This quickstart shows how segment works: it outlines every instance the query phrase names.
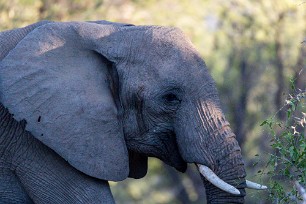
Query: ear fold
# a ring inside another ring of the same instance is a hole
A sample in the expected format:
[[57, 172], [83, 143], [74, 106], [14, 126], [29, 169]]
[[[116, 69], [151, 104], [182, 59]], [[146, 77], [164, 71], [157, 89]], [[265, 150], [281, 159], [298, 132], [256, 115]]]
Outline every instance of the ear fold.
[[101, 25], [93, 23], [78, 23], [50, 23], [36, 29], [27, 35], [2, 61], [0, 65], [0, 79], [1, 101], [18, 120], [26, 119], [27, 123], [26, 129], [32, 133], [35, 137], [51, 148], [69, 162], [72, 166], [89, 175], [100, 179], [117, 181], [127, 178], [129, 171], [128, 154], [124, 139], [122, 126], [118, 118], [118, 108], [110, 87], [114, 83], [110, 77], [111, 61], [114, 62], [120, 55], [114, 51], [121, 44], [110, 37], [120, 30], [118, 26], [108, 25]]

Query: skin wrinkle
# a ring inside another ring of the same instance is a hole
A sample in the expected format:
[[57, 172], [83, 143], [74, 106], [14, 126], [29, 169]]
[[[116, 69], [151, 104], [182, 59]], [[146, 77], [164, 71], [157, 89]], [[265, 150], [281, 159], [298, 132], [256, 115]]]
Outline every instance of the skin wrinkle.
[[226, 159], [222, 159], [218, 162], [220, 163], [220, 168], [217, 173], [221, 174], [219, 175], [224, 175], [233, 173], [234, 170], [232, 169], [232, 171], [227, 171], [230, 170], [231, 170], [230, 166], [234, 164], [237, 165], [244, 165], [243, 161], [242, 163], [241, 160], [242, 158], [239, 156], [240, 152], [239, 150], [233, 151], [227, 150], [230, 151], [230, 154], [226, 156], [232, 159], [224, 160]]
[[[220, 136], [220, 134], [215, 134], [215, 132], [220, 132], [220, 126], [219, 128], [216, 124], [215, 118], [218, 117], [219, 117], [217, 112], [217, 114], [214, 113], [213, 109], [209, 108], [211, 107], [205, 104], [207, 103], [200, 102], [198, 105], [198, 111], [200, 115], [201, 120], [203, 123], [206, 130], [206, 134], [209, 133], [209, 138], [208, 136], [209, 143], [214, 144], [218, 136]], [[209, 129], [207, 128], [208, 126], [209, 128]], [[215, 137], [212, 137], [213, 136]]]
[[[168, 156], [168, 155], [172, 152], [168, 151], [168, 143], [165, 142], [169, 139], [163, 139], [162, 132], [158, 132], [159, 135], [155, 135], [158, 133], [153, 133], [153, 135], [151, 135], [152, 131], [151, 130], [156, 128], [157, 127], [161, 127], [157, 125], [143, 131], [143, 132], [139, 134], [139, 138], [132, 137], [130, 138], [133, 138], [128, 140], [129, 148], [134, 151], [141, 153], [146, 152], [151, 152], [152, 156], [154, 156], [158, 155], [159, 158], [163, 160], [167, 160]], [[146, 146], [154, 147], [151, 151], [139, 149], [139, 147], [146, 148]], [[155, 140], [157, 142], [151, 142]], [[160, 141], [162, 144], [164, 145], [160, 145]], [[167, 134], [167, 133], [168, 132], [164, 133]]]
[[[218, 173], [223, 176], [222, 177], [222, 178], [227, 180], [227, 182], [231, 182], [230, 183], [235, 185], [233, 186], [239, 186], [237, 185], [242, 183], [241, 182], [244, 178], [245, 177], [245, 173], [243, 172], [238, 172], [233, 170], [229, 168], [223, 168], [225, 169], [221, 169]], [[236, 162], [234, 165], [236, 165], [238, 169], [239, 168], [243, 167], [243, 164], [240, 164]], [[238, 173], [242, 176], [240, 176], [235, 179], [229, 179], [231, 178], [237, 174]]]
[[[10, 133], [4, 136], [13, 139], [8, 141], [10, 144], [6, 146], [10, 148], [6, 152], [7, 156], [6, 158], [0, 157], [11, 164], [11, 168], [12, 172], [18, 175], [22, 175], [20, 178], [23, 184], [27, 184], [22, 188], [27, 189], [31, 188], [28, 186], [29, 178], [35, 184], [29, 193], [34, 201], [40, 203], [50, 203], [53, 199], [52, 203], [62, 203], [62, 201], [56, 201], [54, 198], [64, 199], [61, 196], [67, 197], [65, 199], [75, 203], [90, 203], [92, 198], [90, 187], [87, 187], [84, 182], [83, 186], [73, 184], [78, 181], [77, 177], [65, 176], [66, 169], [63, 169], [62, 175], [57, 172], [54, 172], [54, 166], [58, 165], [58, 162], [51, 163], [46, 159], [50, 157], [50, 152], [41, 149], [41, 144], [34, 140], [33, 136], [24, 131], [25, 123], [24, 121], [18, 123], [11, 118], [9, 112], [5, 111], [4, 120], [10, 121], [5, 124], [1, 123], [1, 127], [5, 127]], [[50, 184], [50, 178], [40, 174], [42, 171], [44, 174], [53, 175], [54, 178]], [[45, 191], [45, 188], [37, 187], [42, 185], [49, 186], [50, 191]], [[67, 187], [67, 182], [69, 182], [71, 186], [76, 186], [68, 190]], [[56, 180], [59, 176], [67, 179], [66, 181], [61, 179], [60, 180]], [[83, 191], [83, 192], [87, 192], [87, 198], [82, 194], [79, 193]], [[57, 191], [63, 192], [64, 194], [60, 196]], [[35, 158], [40, 158], [39, 163]], [[12, 127], [15, 131], [9, 131]], [[8, 158], [12, 156], [12, 160]], [[35, 195], [31, 193], [36, 192]], [[80, 195], [76, 197], [73, 195]], [[0, 137], [3, 138], [4, 134]], [[17, 197], [16, 199], [22, 199]]]
[[[23, 185], [18, 181], [15, 175], [15, 171], [14, 158], [16, 154], [13, 153], [18, 151], [15, 151], [20, 148], [21, 144], [19, 141], [21, 139], [19, 139], [22, 135], [24, 125], [25, 121], [22, 121], [18, 123], [14, 121], [11, 115], [3, 106], [2, 103], [0, 106], [1, 112], [0, 116], [2, 121], [0, 126], [3, 131], [2, 131], [0, 135], [3, 140], [1, 141], [6, 141], [4, 148], [1, 148], [3, 152], [4, 153], [0, 155], [0, 162], [2, 159], [2, 162], [7, 163], [8, 171], [12, 172], [11, 173], [11, 179], [19, 183], [10, 184], [13, 185], [17, 185], [19, 186], [14, 186], [14, 191], [18, 189], [20, 189], [18, 193], [18, 196], [15, 195], [16, 191], [9, 199], [14, 199], [19, 203], [30, 202], [28, 197], [26, 193], [24, 191]], [[7, 199], [3, 198], [1, 198], [5, 200]]]
[[[196, 149], [201, 152], [200, 153], [199, 155], [201, 155], [205, 157], [205, 161], [203, 164], [209, 167], [213, 170], [215, 169], [214, 160], [212, 156], [211, 149], [205, 141], [204, 139], [206, 134], [208, 133], [204, 131], [205, 129], [203, 126], [203, 124], [205, 124], [202, 117], [197, 117], [193, 117], [197, 120], [187, 119], [193, 121], [192, 127], [196, 127], [198, 123], [199, 124], [201, 124], [200, 127], [200, 128], [194, 129], [200, 131], [198, 132], [192, 132], [189, 134], [194, 135], [199, 135], [200, 140], [201, 141], [194, 144], [196, 145], [195, 149]], [[193, 147], [188, 147], [191, 148]], [[201, 116], [200, 114], [199, 116]]]
[[1, 115], [5, 115], [3, 116], [3, 120], [0, 120], [0, 124], [2, 128], [4, 125], [4, 127], [0, 135], [4, 135], [2, 134], [7, 131], [7, 129], [6, 131], [7, 125], [4, 123], [10, 123], [10, 120], [9, 120], [11, 116], [5, 112], [3, 107], [1, 105], [0, 108], [2, 111], [1, 110]]
[[[28, 153], [29, 146], [33, 145], [28, 141], [21, 142], [20, 140], [22, 139], [19, 139], [25, 135], [23, 134], [28, 134], [26, 131], [25, 132], [22, 124], [21, 126], [19, 122], [18, 127], [19, 131], [20, 129], [20, 133], [19, 135], [15, 141], [14, 145], [13, 143], [12, 146], [13, 148], [11, 149], [12, 159], [11, 163], [13, 166], [12, 165], [12, 170], [15, 171], [24, 160], [24, 156], [25, 157], [29, 156]], [[26, 147], [25, 149], [23, 148], [24, 144], [25, 143], [26, 143]], [[16, 137], [17, 134], [11, 135], [15, 137]], [[23, 123], [22, 121], [21, 123]]]
[[[8, 89], [12, 89], [15, 93], [16, 92], [15, 90], [19, 91], [20, 90], [20, 86], [17, 86], [21, 84], [19, 83], [23, 83], [25, 84], [29, 83], [30, 80], [29, 79], [36, 77], [38, 75], [43, 76], [43, 75], [45, 72], [45, 70], [35, 70], [35, 71], [29, 74], [30, 73], [23, 74], [25, 75], [18, 77], [20, 78], [14, 81], [11, 82], [13, 83], [7, 86]], [[26, 90], [26, 87], [22, 86], [22, 88], [25, 88], [21, 90], [23, 91]], [[27, 79], [27, 83], [25, 83], [24, 79]], [[39, 81], [43, 81], [46, 79], [43, 79]], [[14, 86], [16, 87], [14, 91]], [[44, 73], [41, 73], [42, 72]]]
[[[27, 97], [21, 98], [20, 98], [17, 96], [21, 93], [19, 92], [25, 92], [29, 89], [31, 90], [35, 90], [35, 88], [32, 89], [31, 87], [37, 87], [37, 85], [41, 82], [45, 81], [43, 80], [41, 80], [37, 83], [30, 86], [27, 85], [23, 90], [18, 90], [18, 92], [15, 92], [15, 94], [18, 98], [18, 101], [15, 101], [15, 103], [11, 105], [16, 106], [17, 106], [25, 101], [30, 104], [33, 105], [32, 101], [31, 103], [31, 98], [37, 96], [37, 92], [32, 94], [32, 95]], [[37, 110], [38, 109], [43, 105], [44, 105], [46, 101], [48, 101], [53, 97], [54, 99], [55, 93], [49, 93], [48, 91], [48, 97], [42, 101], [40, 101], [40, 105], [37, 106]], [[38, 91], [44, 91], [44, 89], [42, 89]], [[44, 97], [46, 97], [45, 95]], [[46, 92], [45, 93], [46, 95]]]
[[[239, 189], [242, 194], [242, 195], [235, 196], [225, 192], [219, 189], [214, 187], [214, 185], [209, 182], [204, 178], [202, 177], [203, 180], [205, 185], [206, 190], [208, 197], [207, 196], [208, 203], [231, 203], [231, 199], [233, 201], [235, 201], [235, 203], [244, 203], [243, 200], [243, 196], [245, 195], [245, 191], [243, 190], [245, 186], [240, 184], [234, 180], [227, 180], [228, 183], [234, 186]], [[226, 202], [224, 201], [227, 199], [228, 199]], [[241, 181], [244, 180], [243, 178]]]
[[[9, 121], [7, 125], [4, 127], [4, 131], [2, 135], [8, 135], [5, 137], [9, 137], [10, 138], [9, 143], [4, 150], [4, 152], [7, 152], [8, 158], [4, 158], [7, 159], [12, 160], [13, 157], [12, 152], [14, 152], [19, 145], [20, 147], [20, 143], [18, 143], [18, 139], [15, 139], [14, 135], [21, 135], [20, 131], [18, 131], [18, 134], [16, 134], [17, 130], [18, 130], [20, 129], [18, 123], [15, 122], [12, 118], [8, 112], [7, 113], [7, 120]], [[15, 146], [18, 145], [17, 147]]]
[[[0, 163], [0, 176], [2, 176], [1, 180], [2, 184], [6, 182], [9, 183], [9, 186], [1, 186], [0, 184], [0, 199], [1, 203], [18, 203], [29, 204], [33, 202], [31, 200], [25, 192], [22, 184], [17, 180], [15, 175], [8, 169], [5, 166], [5, 164], [1, 165], [1, 161]], [[20, 196], [16, 196], [17, 193]]]
[[[35, 160], [27, 160], [16, 170], [20, 173], [27, 172], [25, 176], [29, 179], [35, 179], [31, 182], [39, 182], [39, 186], [43, 185], [44, 186], [49, 186], [49, 189], [56, 189], [56, 191], [45, 191], [42, 189], [33, 188], [31, 192], [39, 192], [36, 198], [35, 193], [33, 199], [39, 202], [49, 203], [51, 199], [63, 196], [71, 202], [76, 203], [81, 203], [86, 202], [86, 198], [83, 194], [79, 196], [74, 196], [79, 194], [79, 192], [86, 192], [81, 189], [87, 189], [86, 185], [81, 186], [73, 183], [78, 181], [74, 177], [68, 176], [64, 176], [62, 177], [60, 182], [53, 180], [50, 184], [50, 180], [49, 176], [54, 177], [52, 178], [57, 178], [61, 172], [54, 172], [54, 167], [44, 160], [48, 157], [41, 157], [42, 161], [41, 159], [39, 166], [37, 162], [31, 163]], [[37, 178], [37, 172], [41, 171], [45, 172], [43, 173], [48, 175], [48, 178], [43, 176]], [[38, 143], [34, 143], [35, 145], [32, 149], [38, 150], [42, 149], [38, 146]], [[44, 150], [40, 152], [46, 155], [50, 154]], [[65, 169], [62, 169], [64, 175], [68, 174]], [[67, 189], [67, 183], [69, 183], [70, 189]], [[53, 203], [62, 203], [61, 201], [59, 202], [54, 201]], [[38, 154], [33, 157], [40, 157]], [[34, 165], [36, 169], [32, 171]], [[58, 194], [58, 192], [62, 192], [62, 195]], [[29, 151], [32, 155], [33, 152]], [[58, 160], [54, 165], [59, 162]], [[89, 196], [90, 199], [90, 194], [86, 194]], [[29, 183], [28, 182], [23, 183]], [[43, 200], [40, 199], [43, 198]]]
[[[4, 143], [3, 146], [4, 148], [3, 149], [1, 158], [6, 155], [8, 150], [10, 149], [10, 145], [9, 144], [13, 141], [8, 141], [7, 144], [4, 135], [8, 130], [6, 129], [8, 129], [8, 125], [10, 125], [11, 121], [9, 120], [10, 118], [11, 116], [4, 111], [3, 112], [4, 108], [1, 104], [0, 108], [2, 111], [1, 115], [5, 114], [4, 115], [4, 117], [1, 123], [1, 127], [3, 127], [3, 126], [5, 127], [0, 129], [4, 129], [3, 130], [0, 135], [2, 140], [0, 141]], [[5, 121], [9, 121], [8, 124], [4, 124], [7, 122]]]
[[[222, 175], [224, 174], [224, 170], [223, 172], [222, 169], [223, 167], [227, 167], [227, 165], [232, 166], [228, 164], [235, 164], [236, 167], [238, 165], [237, 161], [241, 160], [243, 158], [239, 157], [239, 160], [232, 156], [233, 155], [239, 156], [240, 154], [240, 149], [233, 150], [235, 149], [231, 148], [237, 146], [237, 144], [235, 143], [229, 143], [221, 146], [222, 148], [218, 152], [217, 148], [214, 153], [216, 155], [215, 159], [219, 161], [219, 167], [220, 168], [216, 169], [215, 173]], [[237, 153], [239, 154], [236, 154]]]
[[[152, 145], [152, 141], [148, 144], [149, 143], [145, 140], [134, 140], [136, 141], [135, 144], [137, 145], [130, 144], [130, 149], [136, 152], [143, 153], [149, 154], [147, 155], [150, 156], [156, 157], [157, 154], [158, 156], [158, 158], [162, 159], [167, 158], [167, 154], [163, 153], [165, 152], [163, 148], [159, 145], [159, 143], [154, 144], [154, 142]], [[141, 148], [138, 147], [141, 146]], [[143, 150], [144, 148], [145, 150], [145, 151]], [[153, 139], [154, 141], [154, 138]], [[136, 148], [133, 148], [134, 147]]]
[[[215, 137], [210, 137], [207, 139], [211, 139], [216, 137], [219, 136], [222, 136], [221, 138], [219, 143], [217, 143], [217, 146], [227, 142], [228, 141], [223, 139], [225, 138], [221, 135], [223, 134], [222, 129], [230, 125], [229, 124], [224, 118], [222, 114], [221, 119], [218, 116], [216, 122], [215, 117], [212, 116], [216, 115], [209, 106], [205, 105], [204, 104], [204, 109], [202, 105], [198, 105], [201, 107], [198, 112], [200, 112], [202, 120], [205, 125], [205, 127], [209, 126], [211, 129], [206, 131], [211, 132], [209, 133]], [[226, 133], [227, 139], [235, 134], [231, 133], [229, 137]], [[210, 141], [210, 143], [215, 143], [214, 141]], [[222, 134], [220, 135], [220, 132], [222, 132]], [[204, 114], [204, 115], [202, 114], [203, 112]], [[211, 122], [209, 121], [212, 120]], [[209, 124], [210, 122], [210, 126]], [[216, 125], [217, 124], [219, 125]]]
[[[24, 99], [25, 100], [29, 103], [30, 103], [31, 99], [33, 102], [33, 99], [37, 98], [37, 95], [41, 93], [43, 93], [43, 97], [46, 99], [39, 101], [41, 103], [38, 105], [36, 105], [38, 111], [43, 105], [44, 105], [56, 95], [57, 94], [53, 93], [47, 92], [47, 89], [40, 89], [40, 90]], [[19, 104], [21, 102], [20, 100]]]
[[[26, 148], [25, 152], [21, 152], [20, 154], [16, 154], [20, 152], [19, 151], [23, 149], [22, 146], [24, 145], [20, 143], [22, 142], [17, 142], [21, 140], [20, 139], [16, 139], [18, 140], [15, 140], [14, 144], [12, 144], [12, 146], [11, 151], [10, 149], [12, 156], [11, 154], [12, 159], [11, 157], [11, 163], [12, 165], [11, 170], [15, 171], [16, 168], [18, 168], [18, 166], [23, 159], [22, 157], [27, 155], [27, 150]], [[22, 137], [22, 134], [20, 134], [20, 137]]]
[[[60, 185], [54, 186], [48, 180], [44, 178], [40, 178], [39, 183], [40, 181], [42, 185], [50, 185], [50, 188], [54, 188], [54, 187], [58, 188], [61, 192], [65, 192], [65, 190], [64, 186]], [[52, 197], [56, 197], [57, 195], [52, 192], [50, 196], [50, 192], [41, 191], [42, 195], [41, 196], [45, 198]], [[74, 200], [75, 202], [79, 201], [74, 198], [76, 197], [72, 197], [69, 195], [74, 195], [73, 190], [72, 188], [70, 193], [65, 193], [66, 197], [68, 197], [71, 199], [69, 200]], [[32, 173], [29, 168], [28, 174], [29, 177], [35, 177], [35, 172]], [[51, 201], [51, 198], [47, 199], [44, 199], [44, 202], [49, 202], [50, 199]], [[34, 196], [33, 198], [34, 202], [36, 199], [39, 199], [39, 197]], [[40, 189], [36, 189], [35, 187], [34, 191], [40, 191]], [[52, 172], [49, 172], [49, 174], [52, 174]]]

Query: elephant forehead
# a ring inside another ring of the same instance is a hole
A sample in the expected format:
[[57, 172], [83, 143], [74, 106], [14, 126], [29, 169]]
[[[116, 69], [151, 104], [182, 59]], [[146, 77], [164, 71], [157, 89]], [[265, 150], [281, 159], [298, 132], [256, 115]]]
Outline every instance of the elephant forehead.
[[149, 59], [150, 64], [159, 66], [163, 71], [165, 68], [169, 68], [165, 70], [174, 71], [178, 71], [178, 69], [183, 68], [183, 71], [186, 71], [186, 68], [200, 68], [202, 69], [206, 66], [200, 55], [191, 42], [180, 29], [169, 27], [154, 27], [152, 30], [152, 36], [145, 36], [148, 44], [147, 49], [146, 55]]
[[189, 47], [193, 47], [192, 43], [191, 42], [185, 34], [180, 29], [173, 27], [163, 27], [153, 26], [152, 29], [151, 33], [153, 42], [154, 42], [161, 45], [163, 47], [172, 46], [180, 48]]
[[198, 83], [202, 81], [207, 81], [210, 77], [204, 61], [200, 57], [197, 53], [191, 53], [193, 52], [185, 53], [187, 52], [182, 52], [178, 50], [177, 52], [168, 57], [163, 58], [159, 60], [152, 61], [149, 67], [149, 72], [151, 72], [155, 79], [159, 79], [165, 81], [169, 80], [172, 81], [177, 81], [178, 85], [184, 81], [189, 81], [189, 83], [197, 82]]
[[128, 50], [124, 50], [125, 53], [126, 51], [130, 52], [129, 58], [136, 58], [133, 60], [141, 61], [141, 59], [146, 59], [155, 56], [162, 58], [168, 58], [174, 55], [185, 53], [187, 54], [190, 53], [198, 54], [196, 50], [191, 42], [180, 29], [173, 27], [151, 26], [136, 26], [122, 29], [118, 34], [122, 38], [124, 38], [123, 44], [125, 44], [128, 46]]
[[174, 31], [163, 32], [159, 33], [160, 32], [154, 33], [153, 31], [152, 38], [152, 48], [154, 49], [150, 49], [152, 52], [157, 54], [157, 55], [169, 58], [174, 57], [182, 59], [193, 56], [194, 55], [198, 55], [198, 53], [191, 42], [189, 40], [181, 31], [177, 32], [176, 28]]

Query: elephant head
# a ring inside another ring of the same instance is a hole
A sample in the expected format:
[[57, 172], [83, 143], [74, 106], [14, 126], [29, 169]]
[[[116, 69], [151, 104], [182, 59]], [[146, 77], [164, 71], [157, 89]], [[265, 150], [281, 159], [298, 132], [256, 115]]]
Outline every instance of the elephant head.
[[[204, 176], [203, 180], [206, 188], [208, 201], [212, 203], [242, 203], [246, 187], [244, 166], [240, 148], [230, 127], [223, 114], [215, 84], [208, 71], [204, 62], [191, 43], [179, 29], [175, 28], [152, 26], [136, 26], [101, 22], [71, 22], [63, 23], [45, 22], [29, 29], [7, 52], [1, 53], [0, 76], [1, 101], [18, 121], [26, 119], [26, 128], [35, 137], [62, 157], [78, 170], [90, 176], [100, 179], [118, 181], [128, 177], [139, 178], [145, 176], [147, 169], [147, 157], [156, 157], [180, 171], [185, 172], [188, 163], [196, 163]], [[216, 178], [211, 180], [209, 174]]]

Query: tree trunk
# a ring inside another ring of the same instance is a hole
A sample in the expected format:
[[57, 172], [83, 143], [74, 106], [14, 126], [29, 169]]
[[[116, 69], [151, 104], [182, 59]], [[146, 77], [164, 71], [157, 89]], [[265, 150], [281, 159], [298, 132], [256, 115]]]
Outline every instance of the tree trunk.
[[237, 140], [240, 146], [243, 146], [245, 139], [246, 132], [245, 129], [245, 123], [247, 110], [247, 100], [249, 92], [249, 81], [247, 71], [247, 63], [246, 56], [242, 55], [240, 63], [239, 69], [240, 76], [239, 74], [240, 89], [239, 98], [236, 104], [234, 115], [235, 125], [235, 129], [234, 131], [236, 135]]
[[[284, 71], [285, 67], [283, 60], [284, 60], [282, 56], [282, 48], [281, 35], [280, 37], [282, 26], [282, 22], [284, 18], [284, 13], [280, 13], [279, 16], [275, 33], [275, 48], [274, 46], [275, 52], [275, 56], [276, 80], [277, 88], [274, 101], [277, 111], [282, 109], [284, 105], [285, 97], [284, 99], [285, 87]], [[278, 119], [282, 121], [285, 119], [286, 115], [285, 111], [280, 111], [277, 115]]]
[[294, 75], [295, 83], [295, 87], [299, 89], [304, 90], [306, 89], [306, 53], [306, 41], [305, 43], [301, 45], [301, 46], [297, 63], [295, 67], [295, 77]]

